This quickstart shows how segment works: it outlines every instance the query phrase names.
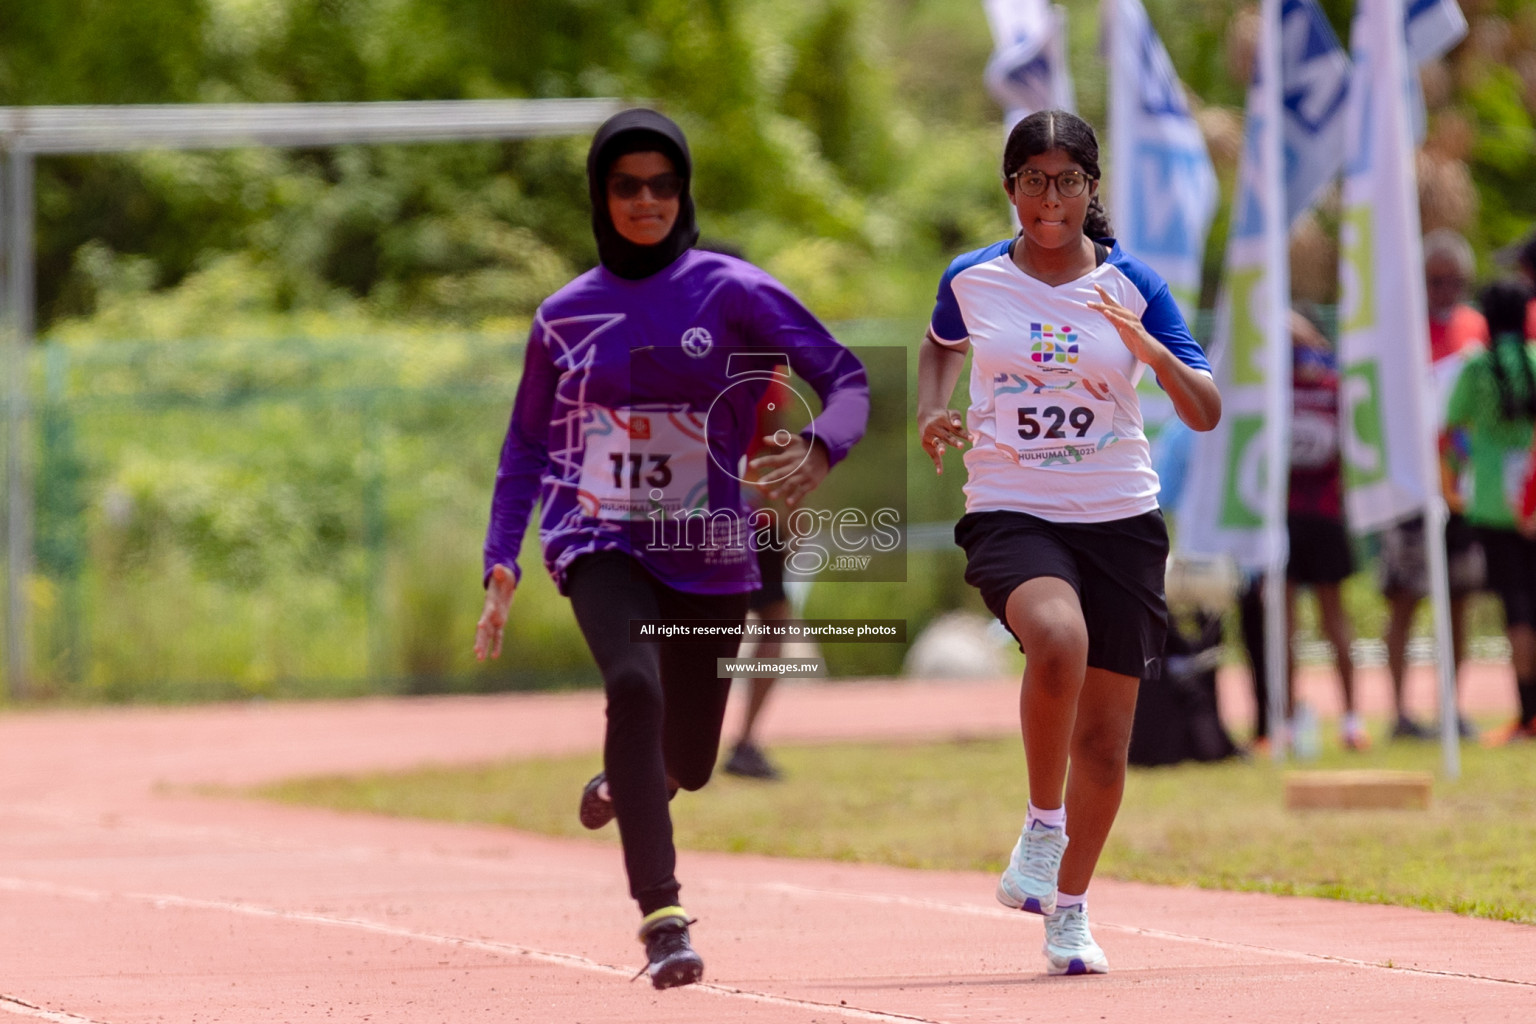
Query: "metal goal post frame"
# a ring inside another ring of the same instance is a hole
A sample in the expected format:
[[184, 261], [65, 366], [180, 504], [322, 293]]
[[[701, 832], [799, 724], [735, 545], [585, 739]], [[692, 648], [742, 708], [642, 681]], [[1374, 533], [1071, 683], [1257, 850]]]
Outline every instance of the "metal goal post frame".
[[35, 241], [34, 164], [36, 156], [169, 149], [215, 149], [253, 146], [287, 148], [364, 144], [502, 140], [586, 133], [632, 103], [612, 98], [587, 99], [478, 100], [347, 103], [200, 104], [0, 107], [0, 214], [3, 249], [0, 284], [6, 374], [5, 455], [6, 519], [4, 544], [5, 598], [5, 683], [12, 698], [30, 694], [29, 609], [26, 583], [32, 571], [33, 482], [27, 444], [31, 428], [25, 368], [35, 329]]

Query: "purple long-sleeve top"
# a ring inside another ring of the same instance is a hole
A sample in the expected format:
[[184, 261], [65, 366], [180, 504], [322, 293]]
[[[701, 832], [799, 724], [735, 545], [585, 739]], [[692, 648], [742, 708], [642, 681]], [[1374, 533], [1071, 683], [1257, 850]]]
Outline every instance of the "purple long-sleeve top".
[[536, 497], [541, 505], [540, 534], [546, 566], [563, 593], [571, 563], [584, 554], [611, 549], [630, 554], [659, 579], [681, 591], [738, 594], [759, 584], [756, 560], [743, 537], [749, 511], [742, 498], [744, 457], [755, 435], [757, 405], [779, 363], [787, 361], [795, 385], [804, 380], [821, 397], [823, 409], [800, 434], [823, 446], [834, 466], [863, 435], [870, 405], [865, 368], [791, 293], [766, 272], [737, 258], [694, 249], [651, 277], [626, 281], [600, 266], [580, 276], [546, 300], [536, 314], [496, 478], [484, 553], [485, 578], [497, 563], [519, 572], [517, 557]]

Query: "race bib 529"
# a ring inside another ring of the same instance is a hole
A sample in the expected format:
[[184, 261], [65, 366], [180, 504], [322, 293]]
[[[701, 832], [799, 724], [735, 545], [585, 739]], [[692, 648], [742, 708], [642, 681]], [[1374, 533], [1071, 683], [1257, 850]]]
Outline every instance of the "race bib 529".
[[1001, 392], [995, 394], [996, 445], [1022, 465], [1044, 466], [1077, 462], [1114, 441], [1113, 422], [1115, 406], [1113, 400], [1094, 398], [1084, 390], [1052, 389], [1041, 393]]

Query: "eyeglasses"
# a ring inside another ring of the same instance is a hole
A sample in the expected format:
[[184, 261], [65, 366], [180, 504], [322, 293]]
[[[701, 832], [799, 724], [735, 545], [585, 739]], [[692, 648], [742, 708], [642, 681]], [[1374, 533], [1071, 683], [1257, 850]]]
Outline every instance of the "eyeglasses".
[[608, 193], [617, 198], [627, 200], [636, 198], [643, 188], [648, 188], [652, 196], [658, 200], [670, 200], [678, 197], [683, 187], [683, 178], [675, 173], [669, 172], [647, 178], [643, 178], [621, 173], [612, 174], [607, 182]]
[[1054, 175], [1031, 169], [1020, 169], [1007, 177], [1015, 182], [1017, 189], [1026, 197], [1038, 197], [1044, 194], [1050, 184], [1054, 182], [1060, 196], [1064, 198], [1075, 198], [1083, 194], [1091, 179], [1087, 174], [1078, 170], [1067, 170]]

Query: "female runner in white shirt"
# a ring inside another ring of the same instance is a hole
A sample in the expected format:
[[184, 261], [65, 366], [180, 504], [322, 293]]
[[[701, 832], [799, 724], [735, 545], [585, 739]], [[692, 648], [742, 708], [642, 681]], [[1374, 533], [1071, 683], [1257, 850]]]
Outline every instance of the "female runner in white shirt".
[[[1003, 157], [1004, 184], [1022, 229], [1016, 237], [958, 257], [946, 271], [919, 361], [918, 424], [922, 446], [942, 474], [945, 450], [971, 445], [965, 454], [967, 514], [956, 525], [956, 540], [967, 552], [966, 578], [1016, 637], [1027, 658], [1020, 705], [1029, 787], [1029, 815], [996, 892], [1003, 904], [1046, 916], [1044, 949], [1051, 974], [1104, 973], [1109, 963], [1088, 930], [1086, 891], [1121, 800], [1138, 682], [1158, 675], [1167, 619], [1162, 580], [1168, 545], [1135, 385], [1149, 366], [1186, 425], [1203, 432], [1217, 425], [1222, 404], [1207, 363], [1161, 277], [1115, 244], [1099, 200], [1098, 145], [1091, 126], [1071, 113], [1047, 110], [1024, 119], [1011, 131]], [[968, 351], [973, 353], [967, 419], [948, 406]]]

